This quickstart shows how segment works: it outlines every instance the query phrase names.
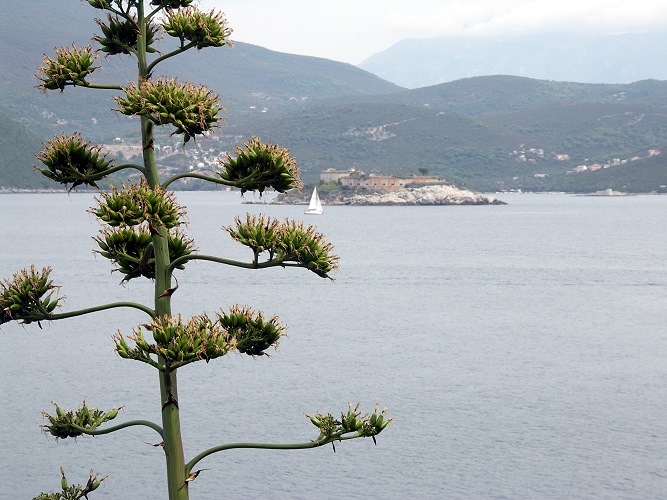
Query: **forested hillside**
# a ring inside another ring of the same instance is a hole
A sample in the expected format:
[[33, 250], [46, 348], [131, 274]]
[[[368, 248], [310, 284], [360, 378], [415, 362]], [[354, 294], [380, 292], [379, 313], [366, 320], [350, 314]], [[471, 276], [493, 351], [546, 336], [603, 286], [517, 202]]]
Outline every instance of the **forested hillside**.
[[24, 127], [1, 112], [0, 114], [0, 190], [11, 188], [16, 189], [31, 189], [52, 188], [56, 187], [44, 177], [35, 172], [34, 167], [37, 163], [35, 158], [41, 147], [41, 140]]
[[[215, 166], [211, 156], [222, 154], [254, 134], [289, 147], [300, 162], [305, 181], [318, 181], [320, 169], [356, 167], [370, 173], [412, 174], [424, 168], [457, 184], [479, 190], [521, 189], [589, 191], [597, 188], [665, 192], [667, 172], [667, 81], [648, 80], [627, 84], [589, 84], [541, 80], [512, 76], [488, 76], [469, 78], [408, 91], [351, 65], [317, 58], [285, 54], [238, 42], [234, 47], [185, 55], [176, 65], [164, 64], [168, 77], [186, 73], [193, 82], [206, 84], [219, 95], [225, 108], [221, 130], [208, 139], [181, 149], [167, 132], [158, 133], [157, 142], [173, 152], [159, 156], [164, 168], [183, 169]], [[136, 137], [137, 122], [113, 111], [113, 92], [74, 88], [45, 96], [33, 89], [35, 69], [50, 47], [69, 44], [70, 40], [86, 44], [95, 30], [94, 9], [77, 1], [35, 3], [6, 0], [3, 5], [0, 70], [0, 111], [4, 112], [3, 181], [13, 187], [44, 184], [30, 168], [39, 143], [63, 132], [80, 131], [87, 140], [104, 145], [125, 144]], [[123, 68], [123, 59], [101, 60], [95, 81], [124, 83], [135, 78]], [[48, 22], [48, 29], [37, 29]]]

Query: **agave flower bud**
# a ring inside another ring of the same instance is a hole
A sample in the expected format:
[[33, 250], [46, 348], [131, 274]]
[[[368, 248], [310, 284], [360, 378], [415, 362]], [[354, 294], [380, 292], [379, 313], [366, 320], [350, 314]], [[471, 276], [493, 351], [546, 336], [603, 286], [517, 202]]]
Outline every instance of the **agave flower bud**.
[[302, 265], [319, 276], [325, 278], [330, 278], [329, 273], [338, 268], [338, 257], [332, 254], [333, 246], [326, 241], [325, 237], [311, 226], [304, 227], [303, 223], [286, 220], [282, 227], [276, 244], [278, 257], [286, 261], [292, 261]]
[[375, 436], [384, 430], [393, 420], [393, 418], [387, 418], [386, 414], [387, 409], [386, 405], [380, 413], [379, 408], [376, 403], [373, 414], [366, 418], [362, 427], [359, 431], [359, 434], [363, 436], [371, 436], [375, 442]]
[[101, 148], [84, 140], [77, 132], [69, 136], [64, 134], [57, 136], [46, 144], [36, 158], [47, 167], [39, 170], [42, 174], [51, 179], [66, 186], [71, 183], [72, 189], [81, 184], [96, 186], [96, 182], [106, 177], [108, 170], [113, 166], [111, 161], [107, 161], [106, 156], [101, 153]]
[[217, 159], [223, 169], [219, 174], [222, 179], [241, 189], [242, 193], [246, 191], [257, 191], [261, 193], [267, 188], [271, 187], [281, 193], [293, 188], [300, 189], [303, 185], [299, 177], [300, 171], [295, 160], [290, 154], [288, 149], [269, 143], [262, 143], [258, 137], [254, 137], [242, 146], [236, 146], [236, 159], [227, 152], [224, 159]]
[[[155, 260], [152, 250], [152, 235], [148, 228], [141, 226], [136, 230], [126, 227], [105, 229], [95, 239], [100, 249], [99, 254], [117, 264], [117, 269], [124, 275], [123, 282], [142, 276], [151, 279], [155, 278]], [[193, 250], [192, 240], [186, 238], [182, 232], [175, 230], [168, 237], [168, 244], [170, 259], [172, 261], [180, 257], [190, 254]], [[177, 269], [183, 269], [184, 265], [178, 265]]]
[[217, 13], [213, 11], [209, 13], [204, 13], [193, 7], [190, 8], [174, 10], [170, 8], [167, 12], [163, 27], [166, 33], [181, 40], [181, 44], [184, 44], [186, 40], [194, 44], [197, 49], [212, 46], [222, 46], [226, 44], [231, 44], [228, 38], [233, 30], [227, 26], [227, 22], [222, 13]]
[[98, 208], [91, 211], [102, 221], [113, 227], [121, 226], [128, 227], [139, 225], [147, 221], [150, 230], [155, 231], [158, 225], [163, 225], [168, 229], [181, 225], [181, 219], [184, 214], [184, 209], [176, 204], [173, 193], [165, 191], [160, 187], [151, 188], [145, 180], [138, 185], [132, 183], [128, 186], [122, 185], [120, 192], [112, 186], [110, 192], [102, 194], [98, 200]]
[[[126, 19], [121, 19], [116, 16], [108, 15], [107, 24], [100, 20], [95, 20], [103, 32], [104, 38], [97, 35], [93, 39], [102, 45], [101, 50], [109, 55], [122, 54], [129, 54], [137, 47], [138, 35], [137, 24]], [[150, 24], [147, 26], [146, 45], [146, 51], [152, 53], [157, 51], [152, 45], [155, 39], [156, 28]]]
[[341, 429], [345, 432], [354, 432], [358, 431], [363, 428], [364, 422], [360, 417], [359, 406], [359, 402], [354, 408], [350, 402], [348, 405], [349, 409], [348, 409], [347, 413], [341, 413]]
[[317, 411], [315, 416], [313, 416], [306, 414], [305, 415], [315, 426], [319, 428], [321, 433], [321, 437], [330, 436], [339, 430], [340, 424], [336, 420], [330, 412], [326, 416], [319, 411]]
[[73, 43], [71, 49], [63, 47], [55, 49], [56, 54], [56, 58], [52, 59], [45, 55], [42, 64], [38, 69], [37, 79], [41, 82], [37, 87], [43, 91], [59, 89], [62, 91], [66, 85], [78, 85], [83, 86], [87, 85], [86, 77], [92, 73], [98, 67], [93, 65], [97, 56], [92, 53], [92, 46], [87, 46], [79, 49]]
[[[132, 348], [119, 333], [114, 338], [117, 352], [124, 358], [145, 361], [152, 355], [158, 355], [168, 363], [191, 362], [202, 360], [208, 361], [223, 356], [234, 350], [252, 356], [261, 356], [271, 346], [276, 346], [280, 337], [284, 335], [285, 328], [275, 316], [267, 320], [261, 312], [256, 312], [247, 307], [233, 306], [228, 313], [221, 310], [213, 320], [205, 314], [193, 317], [186, 321], [180, 315], [156, 318], [148, 325], [142, 325], [134, 329], [133, 335], [127, 338], [135, 343]], [[149, 330], [156, 344], [148, 344], [143, 329]]]
[[[91, 492], [97, 489], [101, 484], [104, 481], [109, 477], [107, 476], [100, 478], [99, 475], [94, 472], [93, 469], [90, 469], [89, 478], [81, 493], [82, 493], [83, 497], [87, 497], [87, 493]], [[78, 497], [81, 498], [81, 496]]]
[[229, 227], [225, 228], [233, 239], [253, 249], [257, 255], [265, 251], [275, 253], [278, 236], [278, 232], [280, 228], [280, 224], [278, 220], [270, 217], [265, 217], [262, 215], [256, 215], [246, 214], [246, 219], [244, 223], [238, 215], [235, 219], [236, 228]]
[[102, 478], [91, 469], [89, 475], [89, 477], [85, 485], [78, 484], [74, 485], [69, 485], [62, 467], [60, 467], [61, 479], [61, 492], [55, 493], [42, 493], [32, 499], [35, 500], [73, 499], [88, 498], [87, 495], [99, 487], [101, 483], [108, 479], [108, 475]]
[[[160, 356], [168, 363], [183, 362], [190, 362], [200, 360], [208, 361], [225, 355], [235, 347], [235, 341], [222, 326], [205, 315], [196, 316], [186, 321], [179, 315], [153, 319], [150, 325], [142, 325], [134, 329], [134, 334], [128, 339], [135, 342], [136, 348], [130, 348], [127, 344], [122, 348], [128, 353], [126, 357], [143, 361], [147, 355], [156, 354]], [[144, 328], [151, 331], [155, 344], [146, 344], [143, 329]], [[116, 341], [118, 350], [121, 337], [117, 336]]]
[[260, 356], [265, 354], [265, 350], [272, 346], [277, 347], [280, 337], [285, 335], [285, 327], [276, 316], [266, 319], [261, 311], [257, 312], [248, 307], [242, 307], [237, 305], [231, 307], [228, 313], [221, 311], [217, 314], [219, 324], [224, 327], [235, 341], [235, 348], [241, 353], [253, 356]]
[[324, 235], [316, 231], [312, 226], [304, 227], [303, 222], [296, 222], [286, 219], [283, 224], [274, 219], [260, 215], [256, 216], [247, 214], [245, 222], [239, 217], [235, 217], [236, 227], [224, 227], [233, 239], [251, 248], [255, 254], [255, 260], [264, 251], [269, 252], [269, 259], [276, 259], [286, 262], [293, 262], [312, 271], [320, 277], [330, 278], [329, 273], [338, 268], [338, 257], [332, 253], [334, 247], [326, 241]]
[[49, 424], [42, 426], [43, 431], [48, 432], [57, 439], [65, 439], [69, 437], [76, 437], [80, 436], [84, 433], [74, 426], [85, 428], [87, 430], [95, 430], [99, 425], [115, 418], [119, 408], [115, 408], [108, 412], [105, 412], [96, 408], [89, 408], [85, 400], [82, 405], [74, 411], [63, 411], [57, 404], [53, 402], [56, 409], [55, 415], [51, 415], [44, 411], [41, 416], [49, 421]]
[[52, 269], [46, 266], [40, 273], [33, 265], [30, 269], [24, 269], [14, 274], [11, 280], [5, 280], [0, 283], [0, 324], [16, 320], [27, 324], [35, 321], [48, 320], [62, 298], [57, 296], [57, 288], [48, 277]]
[[110, 7], [109, 2], [109, 0], [88, 0], [88, 3], [93, 7], [97, 9], [106, 9]]
[[219, 120], [218, 113], [220, 109], [219, 98], [209, 89], [204, 86], [198, 86], [188, 83], [180, 83], [175, 79], [160, 77], [156, 81], [146, 80], [139, 86], [132, 84], [128, 87], [123, 89], [126, 95], [113, 97], [119, 106], [119, 111], [126, 115], [144, 115], [157, 125], [164, 125], [171, 124], [176, 127], [174, 134], [184, 134], [184, 142], [188, 142], [190, 138], [208, 131], [216, 127]]
[[162, 5], [165, 7], [172, 9], [176, 9], [190, 6], [195, 0], [152, 0], [150, 5], [158, 6]]

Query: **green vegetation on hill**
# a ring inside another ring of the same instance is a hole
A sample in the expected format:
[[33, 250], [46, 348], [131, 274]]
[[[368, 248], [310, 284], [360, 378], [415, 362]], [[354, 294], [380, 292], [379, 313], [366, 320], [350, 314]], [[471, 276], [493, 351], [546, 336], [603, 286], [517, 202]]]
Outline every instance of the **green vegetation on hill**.
[[36, 161], [35, 157], [40, 150], [42, 143], [33, 133], [24, 126], [0, 112], [0, 189], [40, 189], [53, 187], [49, 180], [35, 172], [34, 167]]
[[[469, 78], [413, 90], [403, 89], [350, 65], [318, 58], [284, 54], [239, 42], [229, 50], [186, 54], [176, 66], [166, 61], [163, 72], [168, 75], [189, 74], [195, 82], [205, 84], [219, 94], [230, 118], [207, 146], [219, 152], [228, 151], [254, 134], [289, 147], [302, 163], [304, 179], [315, 183], [321, 169], [355, 167], [370, 173], [412, 173], [421, 167], [471, 189], [487, 190], [535, 187], [546, 190], [587, 191], [598, 187], [593, 176], [565, 174], [575, 166], [648, 157], [648, 149], [667, 152], [667, 81], [649, 80], [626, 84], [588, 84], [539, 80], [513, 76], [493, 76]], [[40, 4], [41, 16], [32, 15], [37, 6], [14, 0], [7, 0], [4, 39], [18, 38], [23, 44], [2, 45], [6, 57], [0, 60], [0, 110], [25, 126], [42, 141], [62, 132], [81, 131], [87, 140], [109, 144], [116, 137], [126, 137], [133, 120], [119, 114], [115, 120], [106, 120], [115, 106], [111, 99], [115, 92], [80, 92], [46, 97], [34, 91], [34, 68], [40, 64], [45, 40], [39, 29], [34, 38], [25, 35], [36, 19], [52, 19], [48, 40], [71, 40], [87, 44], [90, 29], [86, 8], [75, 1]], [[617, 177], [622, 184], [652, 191], [667, 183], [667, 169], [633, 162], [638, 168], [626, 170], [624, 165], [606, 170], [605, 176]], [[133, 77], [113, 63], [100, 75], [99, 82], [124, 82]], [[74, 33], [64, 30], [58, 20], [68, 18], [67, 26], [78, 26]], [[171, 142], [164, 132], [158, 132], [158, 143]], [[195, 160], [184, 159], [180, 168], [188, 168]], [[567, 155], [568, 160], [557, 160], [555, 155]], [[32, 164], [32, 153], [23, 161]], [[89, 110], [97, 112], [92, 121]]]
[[[82, 131], [89, 139], [97, 141], [127, 135], [129, 118], [121, 116], [110, 127], [103, 115], [116, 107], [110, 98], [118, 92], [105, 93], [81, 91], [74, 96], [67, 94], [43, 96], [34, 89], [36, 69], [41, 63], [45, 47], [68, 45], [73, 41], [78, 45], [90, 44], [90, 33], [99, 29], [89, 15], [89, 6], [75, 0], [25, 3], [19, 0], [4, 0], [1, 44], [0, 73], [3, 84], [0, 88], [0, 112], [30, 120], [31, 128], [44, 140], [61, 131]], [[402, 89], [352, 65], [319, 58], [286, 54], [235, 41], [233, 47], [218, 51], [187, 53], [178, 61], [165, 61], [159, 73], [171, 76], [187, 75], [193, 82], [206, 85], [219, 95], [230, 119], [241, 121], [266, 114], [273, 115], [301, 110], [304, 103], [321, 98], [392, 93]], [[124, 84], [137, 78], [128, 71], [123, 61], [109, 58], [101, 69], [95, 73], [94, 82]], [[168, 36], [158, 47], [164, 53], [175, 47]], [[91, 117], [105, 123], [104, 127], [91, 120], [90, 110], [94, 110]], [[48, 26], [35, 26], [47, 22]], [[15, 39], [21, 43], [8, 43]]]
[[[660, 155], [634, 161], [620, 168], [611, 168], [577, 174], [563, 175], [558, 180], [564, 191], [573, 192], [592, 192], [605, 190], [610, 188], [615, 191], [635, 193], [652, 192], [667, 193], [667, 154]], [[530, 189], [535, 189], [534, 187], [526, 186]]]
[[[413, 172], [424, 165], [432, 172], [460, 185], [479, 190], [524, 189], [586, 191], [598, 186], [590, 176], [567, 175], [575, 166], [616, 161], [620, 165], [607, 171], [606, 175], [627, 177], [625, 162], [635, 156], [646, 157], [651, 149], [664, 150], [667, 145], [667, 107], [655, 98], [667, 91], [667, 82], [640, 82], [630, 85], [590, 85], [535, 81], [519, 78], [489, 77], [469, 80], [475, 86], [466, 94], [478, 96], [483, 102], [471, 107], [437, 99], [426, 100], [422, 89], [383, 96], [356, 98], [344, 104], [341, 99], [309, 105], [302, 112], [276, 117], [266, 117], [255, 127], [263, 134], [288, 145], [307, 161], [304, 167], [304, 178], [314, 182], [322, 169], [355, 167], [370, 173], [396, 173]], [[638, 181], [623, 184], [641, 187], [641, 191], [654, 191], [667, 181], [667, 169], [646, 175], [652, 182], [645, 182], [643, 168], [636, 168], [631, 175]], [[431, 95], [454, 95], [447, 87], [455, 86], [463, 103], [466, 92], [460, 91], [463, 81], [428, 89]], [[243, 124], [228, 128], [232, 134], [244, 135]], [[480, 111], [489, 102], [500, 111], [484, 113]]]

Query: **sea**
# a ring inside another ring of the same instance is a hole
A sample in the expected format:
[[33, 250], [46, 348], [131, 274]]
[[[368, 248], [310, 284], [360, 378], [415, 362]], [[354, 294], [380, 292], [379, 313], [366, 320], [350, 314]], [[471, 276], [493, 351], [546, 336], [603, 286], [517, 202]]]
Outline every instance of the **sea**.
[[[377, 403], [393, 421], [377, 439], [356, 439], [314, 449], [292, 451], [232, 449], [207, 457], [195, 467], [205, 469], [189, 487], [191, 499], [248, 498], [279, 499], [667, 499], [667, 196], [579, 196], [563, 194], [501, 194], [504, 206], [324, 206], [324, 216], [303, 215], [304, 206], [246, 204], [237, 192], [177, 192], [189, 215], [186, 230], [200, 253], [250, 261], [251, 251], [233, 241], [223, 229], [248, 212], [310, 223], [333, 244], [341, 265], [331, 281], [299, 268], [243, 269], [203, 261], [191, 262], [178, 273], [173, 311], [187, 317], [240, 303], [279, 317], [289, 330], [278, 349], [259, 359], [234, 354], [179, 370], [179, 400], [186, 460], [219, 443], [305, 443], [318, 434], [304, 413], [342, 413], [351, 403], [370, 413]], [[123, 406], [116, 421], [160, 420], [158, 378], [152, 367], [114, 355], [112, 336], [146, 322], [146, 314], [134, 309], [117, 309], [39, 326], [7, 324], [0, 327], [0, 481], [5, 499], [25, 499], [60, 488], [60, 465], [71, 483], [86, 483], [90, 468], [108, 478], [91, 498], [166, 499], [164, 459], [159, 436], [147, 427], [133, 427], [108, 435], [56, 441], [41, 432], [42, 411], [53, 412], [52, 400], [67, 409], [87, 404], [102, 409]], [[110, 262], [93, 252], [100, 225], [87, 210], [95, 204], [93, 194], [0, 194], [0, 277], [31, 265], [53, 267], [52, 278], [66, 298], [63, 312], [122, 300], [151, 304], [152, 287], [146, 279], [123, 284]]]

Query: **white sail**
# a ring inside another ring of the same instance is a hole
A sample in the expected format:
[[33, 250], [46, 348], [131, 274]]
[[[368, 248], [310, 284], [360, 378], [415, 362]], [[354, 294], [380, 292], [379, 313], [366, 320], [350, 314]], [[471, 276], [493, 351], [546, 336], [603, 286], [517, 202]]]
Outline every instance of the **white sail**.
[[304, 213], [307, 214], [316, 214], [318, 215], [323, 214], [323, 208], [316, 190], [318, 189], [314, 188], [310, 201], [308, 208]]

